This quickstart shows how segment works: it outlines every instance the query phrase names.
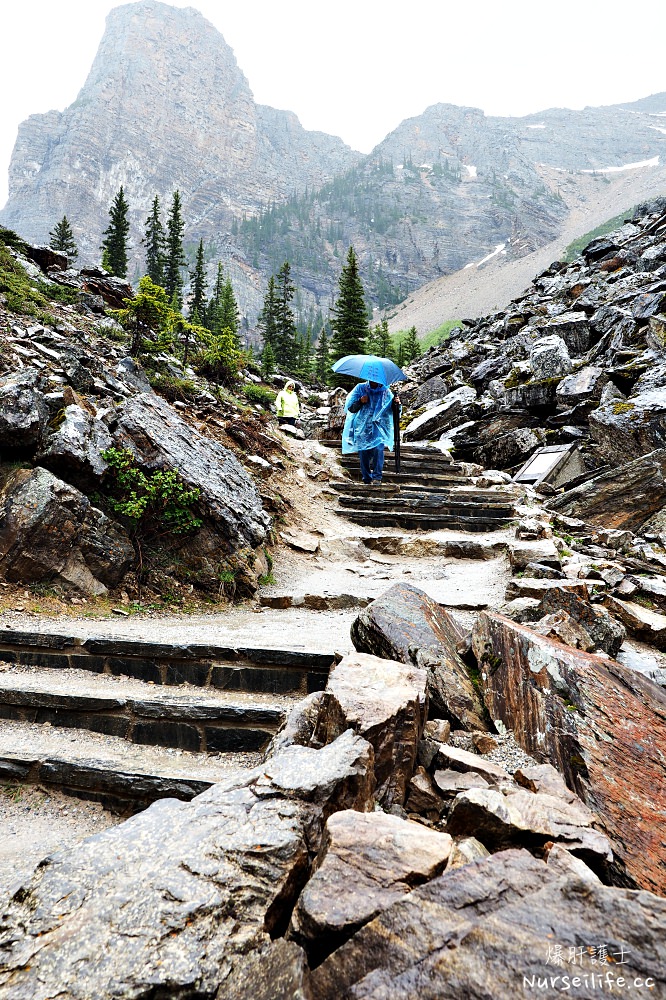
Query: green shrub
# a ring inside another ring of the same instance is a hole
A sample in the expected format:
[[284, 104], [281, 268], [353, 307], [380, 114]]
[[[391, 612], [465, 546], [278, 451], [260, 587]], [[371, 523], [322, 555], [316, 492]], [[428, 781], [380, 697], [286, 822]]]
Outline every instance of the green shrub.
[[253, 403], [257, 403], [267, 408], [276, 400], [276, 393], [262, 386], [254, 384], [251, 384], [244, 387], [243, 393], [249, 401]]
[[318, 407], [322, 405], [321, 400], [319, 396], [315, 394], [310, 394], [307, 398], [306, 402], [309, 406], [314, 407]]
[[179, 476], [177, 470], [162, 470], [147, 474], [140, 470], [132, 453], [126, 449], [111, 448], [101, 453], [109, 468], [107, 475], [111, 488], [106, 497], [107, 504], [116, 513], [128, 521], [135, 538], [166, 533], [182, 535], [196, 531], [203, 523], [193, 510], [200, 495], [200, 489], [188, 489]]

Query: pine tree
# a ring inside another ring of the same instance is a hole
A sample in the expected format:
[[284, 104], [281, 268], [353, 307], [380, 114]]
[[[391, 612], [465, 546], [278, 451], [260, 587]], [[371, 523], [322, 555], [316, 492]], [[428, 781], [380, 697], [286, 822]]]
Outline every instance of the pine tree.
[[190, 272], [191, 284], [191, 294], [189, 302], [189, 318], [191, 322], [201, 326], [201, 317], [205, 315], [206, 305], [206, 292], [207, 284], [205, 270], [204, 251], [203, 240], [200, 240], [196, 256], [196, 260], [194, 270]]
[[316, 351], [314, 369], [316, 377], [323, 383], [328, 383], [330, 376], [330, 361], [329, 340], [324, 329], [322, 329], [319, 338]]
[[182, 291], [183, 283], [182, 270], [186, 265], [183, 246], [184, 223], [182, 217], [182, 205], [179, 192], [176, 190], [173, 195], [171, 208], [167, 220], [167, 227], [164, 274], [166, 291], [171, 299], [175, 296], [178, 309], [182, 309]]
[[372, 328], [366, 342], [366, 352], [374, 354], [380, 357], [394, 359], [394, 350], [391, 336], [388, 329], [388, 324], [387, 320], [383, 320]]
[[291, 306], [295, 293], [295, 287], [291, 279], [291, 268], [289, 263], [285, 262], [280, 269], [276, 277], [276, 333], [274, 347], [276, 355], [283, 367], [289, 372], [293, 372], [297, 366], [298, 360], [297, 330], [294, 316]]
[[269, 280], [268, 287], [265, 297], [263, 307], [258, 319], [257, 325], [262, 335], [264, 346], [270, 344], [273, 350], [274, 356], [277, 343], [277, 301], [275, 284], [275, 280], [272, 275]]
[[408, 332], [402, 343], [402, 364], [408, 365], [421, 356], [422, 351], [421, 346], [418, 340], [416, 327], [412, 326]]
[[146, 272], [154, 284], [164, 287], [165, 280], [164, 276], [165, 254], [165, 231], [162, 223], [159, 197], [155, 196], [150, 214], [146, 220], [144, 235], [142, 243], [145, 248], [145, 266]]
[[237, 342], [239, 342], [240, 320], [240, 314], [230, 278], [227, 276], [222, 289], [219, 320], [222, 328], [231, 330]]
[[270, 379], [275, 370], [276, 365], [274, 352], [270, 342], [266, 342], [261, 357], [261, 374], [265, 381], [266, 380]]
[[64, 215], [61, 221], [56, 224], [53, 230], [49, 234], [50, 238], [50, 247], [55, 250], [64, 253], [71, 260], [78, 258], [78, 251], [71, 227], [66, 215]]
[[369, 334], [368, 319], [364, 293], [358, 269], [358, 263], [353, 247], [350, 246], [345, 264], [342, 269], [339, 281], [339, 295], [331, 310], [332, 314], [331, 325], [333, 332], [331, 340], [331, 355], [334, 362], [345, 356], [364, 353], [366, 340]]
[[105, 238], [102, 243], [101, 247], [103, 251], [103, 265], [113, 275], [120, 278], [126, 278], [128, 259], [128, 238], [130, 226], [128, 218], [129, 206], [125, 198], [123, 185], [121, 186], [114, 199], [109, 211], [109, 226], [104, 232]]
[[217, 268], [217, 272], [212, 294], [203, 317], [204, 321], [204, 326], [212, 332], [218, 332], [222, 329], [220, 316], [221, 310], [223, 293], [225, 281], [222, 262], [218, 262]]

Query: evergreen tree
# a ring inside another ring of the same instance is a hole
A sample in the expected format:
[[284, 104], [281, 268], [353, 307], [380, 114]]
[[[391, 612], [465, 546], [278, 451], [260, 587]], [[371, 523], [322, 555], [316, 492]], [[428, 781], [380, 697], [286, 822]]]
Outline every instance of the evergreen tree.
[[212, 294], [205, 312], [204, 321], [204, 326], [212, 332], [218, 332], [222, 329], [220, 316], [221, 310], [223, 293], [225, 281], [222, 262], [218, 262], [217, 268], [217, 272]]
[[267, 381], [271, 377], [274, 372], [276, 367], [275, 356], [273, 349], [270, 342], [266, 342], [261, 357], [261, 376]]
[[178, 310], [182, 309], [182, 291], [183, 283], [182, 270], [186, 265], [183, 246], [184, 223], [182, 217], [182, 206], [179, 191], [174, 191], [172, 203], [167, 220], [167, 233], [166, 237], [164, 275], [166, 291], [171, 299], [175, 298]]
[[130, 226], [128, 218], [129, 206], [125, 198], [123, 185], [121, 186], [114, 199], [109, 211], [109, 226], [104, 232], [105, 238], [102, 243], [101, 247], [103, 251], [103, 265], [113, 275], [120, 278], [126, 278], [128, 259], [128, 238]]
[[190, 272], [191, 284], [191, 294], [189, 302], [189, 317], [191, 322], [201, 326], [201, 317], [205, 316], [206, 306], [206, 291], [207, 285], [205, 269], [203, 240], [200, 240], [196, 256], [196, 260], [194, 270]]
[[332, 314], [331, 325], [333, 332], [330, 346], [333, 363], [344, 356], [364, 353], [366, 339], [369, 333], [366, 303], [358, 268], [358, 263], [353, 247], [350, 246], [345, 264], [342, 269], [339, 281], [339, 295], [331, 310]]
[[418, 340], [416, 327], [412, 326], [408, 332], [401, 345], [402, 349], [402, 364], [408, 365], [421, 356], [422, 351], [421, 346]]
[[330, 361], [329, 340], [324, 329], [322, 329], [318, 341], [315, 358], [314, 369], [316, 377], [322, 382], [326, 384], [330, 378]]
[[312, 335], [309, 325], [305, 333], [298, 336], [297, 341], [297, 354], [296, 371], [301, 377], [306, 378], [312, 373]]
[[146, 220], [144, 235], [142, 243], [145, 248], [145, 266], [146, 274], [150, 277], [154, 284], [164, 287], [165, 279], [164, 275], [165, 257], [165, 231], [162, 223], [159, 197], [155, 196], [150, 214]]
[[387, 320], [383, 320], [378, 324], [372, 328], [366, 341], [366, 352], [374, 354], [380, 357], [394, 359], [394, 351], [392, 339], [388, 329], [388, 324]]
[[275, 284], [275, 279], [271, 275], [266, 293], [262, 310], [258, 318], [258, 327], [262, 335], [264, 346], [270, 344], [273, 350], [274, 357], [277, 344], [277, 300]]
[[276, 335], [273, 347], [281, 365], [289, 372], [293, 372], [297, 366], [298, 362], [297, 328], [291, 304], [295, 294], [295, 287], [291, 279], [291, 268], [289, 262], [284, 262], [276, 277]]
[[78, 251], [71, 227], [66, 215], [64, 215], [61, 221], [56, 224], [54, 228], [50, 233], [50, 247], [55, 250], [64, 253], [71, 260], [78, 258]]
[[233, 334], [237, 342], [240, 342], [239, 334], [240, 328], [240, 314], [230, 278], [227, 276], [223, 286], [222, 290], [219, 314], [219, 320], [222, 329], [229, 329]]

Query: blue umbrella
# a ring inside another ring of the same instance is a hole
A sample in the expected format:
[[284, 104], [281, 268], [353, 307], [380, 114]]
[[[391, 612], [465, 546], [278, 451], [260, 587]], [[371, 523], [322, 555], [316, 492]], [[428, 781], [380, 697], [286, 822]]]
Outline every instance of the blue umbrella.
[[407, 380], [407, 376], [394, 362], [387, 358], [361, 354], [345, 356], [332, 365], [332, 370], [340, 374], [347, 375], [363, 380], [374, 381], [386, 386], [398, 381]]

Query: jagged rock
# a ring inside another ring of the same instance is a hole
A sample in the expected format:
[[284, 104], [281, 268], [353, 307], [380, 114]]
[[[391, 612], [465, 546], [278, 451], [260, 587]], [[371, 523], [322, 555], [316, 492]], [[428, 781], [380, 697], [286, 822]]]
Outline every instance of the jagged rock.
[[564, 574], [560, 571], [544, 564], [536, 562], [530, 562], [525, 567], [525, 573], [528, 578], [537, 579], [562, 579]]
[[502, 614], [511, 619], [520, 622], [536, 622], [542, 616], [541, 607], [541, 602], [536, 598], [523, 597], [516, 598], [502, 605], [501, 610]]
[[573, 406], [580, 402], [600, 398], [602, 391], [608, 380], [608, 375], [601, 367], [587, 366], [574, 373], [568, 375], [559, 382], [556, 392], [558, 402], [567, 407]]
[[638, 456], [666, 447], [666, 387], [661, 386], [632, 396], [623, 401], [608, 401], [589, 414], [590, 431], [594, 440], [598, 442], [601, 452], [610, 464], [616, 465], [631, 461]]
[[480, 773], [473, 771], [462, 772], [448, 768], [435, 771], [434, 776], [435, 785], [445, 800], [451, 802], [460, 792], [475, 788], [488, 788], [489, 781]]
[[73, 404], [65, 408], [63, 418], [54, 432], [49, 435], [41, 452], [37, 454], [36, 461], [57, 474], [66, 474], [80, 484], [99, 482], [107, 469], [107, 464], [100, 454], [112, 446], [112, 438], [105, 424], [79, 405]]
[[410, 781], [407, 801], [405, 807], [408, 813], [419, 813], [429, 817], [438, 818], [444, 807], [444, 800], [439, 796], [431, 778], [424, 767], [419, 767]]
[[408, 584], [400, 583], [395, 585], [361, 612], [351, 626], [351, 636], [355, 649], [407, 663], [412, 661], [427, 670], [429, 699], [432, 707], [451, 721], [470, 729], [487, 729], [481, 704], [464, 663], [456, 651], [462, 635], [447, 611], [417, 588]]
[[593, 828], [594, 814], [579, 801], [570, 802], [546, 793], [535, 793], [522, 788], [504, 786], [500, 789], [488, 788], [475, 788], [459, 793], [452, 805], [447, 821], [447, 829], [455, 836], [473, 835], [486, 845], [495, 848], [512, 844], [532, 846], [536, 843], [559, 842], [574, 854], [582, 856], [591, 865], [602, 868], [613, 859], [612, 850], [607, 838]]
[[626, 636], [625, 628], [601, 606], [591, 604], [582, 597], [565, 588], [553, 587], [541, 598], [539, 609], [541, 615], [549, 615], [562, 611], [579, 623], [597, 648], [615, 658]]
[[319, 539], [313, 535], [307, 532], [289, 529], [279, 533], [281, 538], [290, 547], [298, 551], [314, 554], [319, 548]]
[[[664, 807], [664, 748], [666, 744], [666, 694], [656, 685], [618, 663], [565, 647], [497, 614], [481, 613], [474, 628], [473, 645], [481, 670], [486, 704], [492, 718], [512, 730], [523, 748], [540, 759], [546, 758], [562, 772], [569, 787], [596, 813], [630, 879], [642, 887], [663, 893], [666, 887], [660, 817]], [[618, 865], [612, 878], [619, 881], [627, 877]]]
[[478, 732], [474, 732], [472, 735], [472, 744], [476, 752], [483, 755], [490, 753], [497, 749], [497, 743], [495, 738], [488, 733]]
[[264, 947], [245, 956], [239, 956], [234, 960], [231, 974], [225, 979], [216, 996], [218, 1000], [246, 1000], [249, 996], [256, 1000], [314, 1000], [309, 985], [309, 969], [305, 951], [293, 941], [278, 938], [268, 943]]
[[574, 802], [579, 801], [576, 795], [567, 786], [560, 772], [549, 763], [519, 767], [514, 773], [514, 780], [520, 785], [535, 793], [543, 793], [561, 798], [567, 802]]
[[383, 659], [363, 653], [348, 654], [331, 669], [326, 690], [335, 697], [341, 708], [348, 725], [370, 742], [375, 752], [374, 766], [377, 785], [377, 799], [387, 808], [394, 804], [402, 805], [405, 799], [408, 783], [414, 770], [418, 745], [427, 716], [427, 676], [425, 671], [409, 664]]
[[444, 743], [448, 742], [451, 732], [451, 725], [448, 720], [438, 719], [427, 721], [424, 728], [424, 737], [431, 739], [439, 743]]
[[[610, 888], [572, 876], [566, 877], [525, 851], [509, 850], [443, 874], [382, 912], [333, 954], [312, 974], [312, 988], [317, 1000], [444, 1000], [490, 997], [513, 997], [521, 987], [553, 995], [563, 976], [589, 975], [598, 965], [556, 967], [551, 956], [582, 955], [581, 942], [605, 943], [628, 980], [650, 978], [657, 989], [665, 989], [666, 975], [661, 946], [666, 930], [666, 901], [654, 895]], [[548, 990], [551, 977], [559, 977], [555, 986]], [[543, 991], [537, 984], [545, 979]]]
[[534, 630], [540, 634], [557, 640], [574, 648], [579, 648], [587, 652], [593, 651], [597, 646], [584, 628], [564, 610], [560, 610], [546, 615], [537, 621], [533, 626]]
[[513, 570], [524, 570], [529, 563], [539, 563], [560, 570], [561, 562], [560, 555], [552, 539], [540, 539], [532, 542], [513, 541], [509, 543], [508, 553], [511, 566]]
[[505, 600], [510, 601], [521, 598], [535, 598], [541, 600], [546, 593], [553, 589], [560, 590], [564, 589], [587, 599], [588, 593], [586, 582], [579, 580], [566, 581], [562, 580], [537, 579], [526, 577], [510, 579], [505, 591]]
[[480, 841], [473, 837], [466, 837], [462, 838], [454, 838], [451, 852], [447, 866], [447, 871], [451, 871], [468, 864], [482, 860], [489, 856], [489, 852]]
[[543, 444], [546, 439], [545, 432], [539, 428], [520, 427], [494, 438], [492, 438], [478, 448], [479, 459], [488, 465], [499, 469], [511, 467], [526, 460], [530, 454]]
[[471, 405], [476, 402], [476, 392], [471, 386], [463, 385], [447, 394], [439, 404], [430, 407], [421, 415], [410, 422], [402, 435], [404, 441], [430, 440], [436, 438], [444, 431], [460, 422], [459, 418], [461, 413], [469, 414]]
[[600, 879], [584, 861], [570, 852], [565, 845], [556, 842], [548, 851], [546, 860], [551, 871], [562, 876], [573, 876], [584, 881], [599, 885]]
[[511, 780], [510, 776], [504, 768], [474, 753], [449, 744], [442, 744], [439, 748], [436, 763], [438, 767], [459, 771], [465, 774], [471, 773], [480, 775], [488, 783], [494, 783]]
[[312, 961], [318, 963], [362, 926], [417, 886], [444, 872], [453, 842], [448, 834], [436, 832], [416, 823], [379, 812], [365, 814], [347, 811], [331, 816], [327, 823], [323, 848], [317, 869], [300, 896], [292, 922], [292, 935], [304, 943]]
[[44, 432], [49, 418], [49, 408], [43, 394], [36, 387], [36, 372], [31, 369], [0, 380], [0, 450], [33, 448], [39, 443]]
[[135, 560], [134, 550], [123, 528], [92, 506], [89, 499], [73, 487], [58, 479], [44, 468], [18, 469], [6, 471], [0, 484], [0, 576], [12, 582], [28, 584], [54, 579], [73, 584], [87, 594], [103, 594], [108, 587], [117, 585]]
[[555, 335], [543, 337], [543, 338], [535, 342], [530, 353], [530, 363], [535, 379], [539, 380], [557, 378], [568, 374], [571, 370], [571, 362], [566, 344], [562, 338]]
[[587, 351], [590, 345], [590, 323], [585, 312], [571, 311], [562, 314], [550, 320], [545, 328], [551, 335], [555, 335], [563, 340], [570, 354], [578, 358]]
[[173, 996], [214, 995], [235, 962], [242, 965], [247, 953], [269, 945], [268, 936], [282, 932], [320, 844], [327, 817], [339, 809], [368, 809], [372, 799], [372, 751], [368, 743], [349, 731], [321, 750], [291, 745], [257, 769], [235, 774], [187, 803], [171, 799], [161, 800], [134, 818], [49, 858], [6, 906], [0, 938], [4, 964], [0, 977], [0, 997], [27, 1000], [49, 993], [81, 1000], [95, 995], [99, 1000], [161, 993]]
[[666, 615], [660, 614], [633, 602], [622, 600], [618, 600], [611, 595], [607, 595], [605, 599], [605, 606], [622, 624], [630, 634], [661, 650], [666, 650]]
[[[187, 486], [201, 490], [199, 505], [214, 529], [219, 552], [221, 542], [227, 552], [248, 545], [255, 547], [264, 540], [271, 522], [263, 508], [256, 488], [236, 457], [219, 443], [206, 438], [187, 423], [161, 398], [152, 393], [141, 393], [122, 404], [117, 413], [117, 422], [112, 431], [115, 446], [129, 449], [134, 454], [139, 465], [147, 471], [175, 469]], [[188, 539], [188, 548], [192, 549], [192, 541]]]
[[580, 518], [591, 525], [637, 531], [650, 517], [666, 505], [666, 450], [661, 449], [635, 459], [622, 466], [600, 475], [549, 501], [549, 508], [554, 511]]

